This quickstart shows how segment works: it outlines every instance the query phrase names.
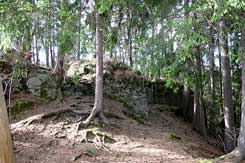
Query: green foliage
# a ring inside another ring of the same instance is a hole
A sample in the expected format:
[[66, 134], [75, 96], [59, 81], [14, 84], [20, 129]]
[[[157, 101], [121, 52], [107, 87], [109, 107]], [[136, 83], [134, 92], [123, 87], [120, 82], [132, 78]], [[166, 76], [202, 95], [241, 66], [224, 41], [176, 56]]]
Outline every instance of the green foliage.
[[125, 1], [123, 0], [96, 0], [98, 7], [98, 11], [101, 15], [102, 14], [110, 10], [112, 5], [115, 4], [125, 3]]
[[76, 70], [74, 77], [73, 75], [72, 80], [73, 81], [75, 85], [79, 85], [80, 81], [80, 76]]
[[213, 163], [213, 160], [200, 160], [199, 163]]
[[33, 103], [29, 101], [25, 101], [19, 100], [20, 101], [16, 101], [15, 103], [11, 108], [11, 110], [14, 116], [24, 112], [30, 109], [32, 109], [33, 105]]
[[173, 140], [181, 140], [181, 137], [176, 135], [176, 133], [171, 133], [170, 135], [170, 139]]
[[96, 148], [89, 148], [91, 149], [87, 149], [84, 153], [86, 155], [91, 156], [89, 157], [94, 157], [98, 155], [98, 152]]
[[[129, 42], [131, 37], [132, 45], [133, 70], [138, 70], [147, 77], [153, 80], [162, 79], [166, 80], [166, 86], [175, 89], [177, 92], [179, 88], [178, 83], [187, 85], [193, 90], [196, 82], [195, 69], [195, 47], [200, 47], [202, 54], [201, 58], [202, 62], [202, 85], [205, 99], [210, 99], [209, 85], [210, 79], [209, 74], [210, 38], [209, 33], [210, 29], [214, 29], [215, 49], [216, 57], [218, 57], [217, 53], [218, 45], [218, 29], [217, 25], [221, 19], [225, 19], [229, 25], [227, 28], [231, 35], [231, 40], [230, 51], [232, 63], [234, 99], [240, 99], [240, 76], [241, 60], [242, 54], [240, 50], [241, 45], [237, 44], [240, 40], [240, 32], [244, 30], [244, 16], [245, 4], [244, 0], [229, 0], [225, 1], [217, 0], [210, 0], [194, 1], [188, 5], [176, 0], [151, 0], [139, 1], [131, 0], [127, 1], [121, 0], [96, 0], [90, 12], [85, 2], [77, 0], [73, 1], [65, 0], [60, 1], [40, 0], [36, 3], [35, 1], [17, 0], [11, 1], [4, 1], [0, 3], [0, 50], [3, 51], [16, 47], [19, 52], [26, 50], [30, 50], [31, 46], [33, 47], [34, 37], [36, 38], [40, 47], [51, 48], [49, 47], [60, 49], [63, 55], [72, 55], [68, 58], [73, 58], [77, 50], [78, 37], [81, 44], [80, 50], [83, 56], [92, 56], [95, 51], [95, 31], [96, 27], [95, 18], [95, 12], [100, 12], [102, 19], [102, 26], [104, 34], [104, 49], [106, 53], [111, 53], [118, 60], [128, 63], [129, 59]], [[21, 62], [17, 62], [20, 67], [16, 66], [16, 74], [15, 78], [20, 78], [20, 76], [25, 76], [26, 72]], [[220, 75], [218, 71], [219, 66], [216, 62], [215, 69], [216, 85], [220, 86]], [[222, 105], [220, 100], [216, 99], [217, 106], [217, 113]], [[240, 100], [236, 100], [235, 104], [240, 111]], [[81, 19], [81, 30], [78, 25]], [[76, 76], [73, 82], [78, 83]], [[217, 97], [220, 93], [218, 87]], [[82, 9], [80, 9], [80, 1], [82, 5]], [[80, 30], [80, 36], [77, 35]]]

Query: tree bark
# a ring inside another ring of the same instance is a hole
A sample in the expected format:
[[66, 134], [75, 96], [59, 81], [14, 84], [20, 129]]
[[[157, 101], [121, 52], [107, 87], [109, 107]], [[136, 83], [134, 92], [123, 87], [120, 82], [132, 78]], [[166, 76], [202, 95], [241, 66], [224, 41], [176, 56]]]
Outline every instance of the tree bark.
[[[222, 73], [222, 60], [220, 46], [219, 47], [218, 45], [218, 49], [219, 63], [219, 92], [220, 90], [219, 103], [220, 108], [219, 112], [220, 110], [220, 115], [223, 115], [223, 88]], [[219, 45], [219, 39], [217, 41], [218, 43], [217, 44]]]
[[241, 38], [242, 62], [242, 95], [241, 114], [241, 119], [240, 130], [238, 139], [237, 144], [237, 146], [233, 151], [226, 155], [220, 157], [214, 160], [214, 163], [222, 163], [226, 161], [227, 159], [229, 162], [236, 163], [241, 163], [244, 159], [245, 161], [245, 32], [242, 32]]
[[36, 57], [36, 65], [39, 65], [40, 63], [39, 54], [39, 50], [40, 50], [38, 46], [39, 33], [38, 35], [38, 33], [39, 23], [37, 19], [35, 23], [36, 24], [35, 33], [35, 43]]
[[127, 49], [129, 60], [129, 64], [131, 68], [133, 67], [133, 63], [132, 52], [132, 31], [131, 33], [132, 29], [132, 15], [131, 4], [132, 3], [128, 2], [127, 18], [128, 23], [127, 28]]
[[4, 97], [2, 85], [2, 81], [0, 78], [0, 163], [12, 163], [16, 162], [14, 160], [13, 148], [11, 135], [9, 127], [8, 116], [5, 102]]
[[51, 37], [51, 38], [52, 42], [51, 40], [50, 50], [51, 64], [52, 68], [55, 68], [55, 7], [53, 8], [52, 19], [52, 29], [51, 34], [52, 32]]
[[241, 154], [241, 159], [244, 160], [245, 160], [245, 29], [242, 33], [241, 41], [242, 51], [242, 99], [241, 114], [242, 112], [241, 118], [241, 122], [239, 135], [237, 147], [239, 150]]
[[200, 133], [202, 135], [206, 137], [207, 135], [206, 130], [205, 119], [205, 115], [203, 103], [202, 83], [202, 78], [201, 61], [201, 53], [200, 48], [198, 45], [195, 49], [194, 54], [195, 52], [195, 72], [196, 80], [195, 84], [194, 101], [194, 129]]
[[79, 21], [78, 29], [77, 44], [77, 60], [80, 60], [81, 52], [81, 35], [80, 37], [81, 33], [81, 19], [82, 5], [82, 1], [79, 1], [79, 11], [78, 15]]
[[57, 85], [57, 101], [62, 102], [63, 100], [63, 94], [61, 89], [64, 77], [64, 55], [61, 47], [60, 49], [59, 47], [58, 52], [58, 57], [54, 71], [56, 81]]
[[50, 52], [51, 66], [53, 68], [55, 68], [55, 56], [54, 47], [52, 46], [50, 46]]
[[184, 84], [183, 92], [182, 97], [182, 102], [181, 106], [183, 110], [183, 115], [185, 120], [188, 120], [190, 117], [190, 110], [189, 112], [190, 106], [189, 108], [190, 104], [189, 106], [190, 100], [190, 95], [191, 91], [188, 85], [186, 84]]
[[[194, 129], [206, 138], [207, 138], [206, 126], [205, 119], [205, 113], [203, 99], [202, 80], [202, 59], [200, 45], [196, 45], [194, 48], [195, 66], [195, 77], [196, 81], [195, 82], [194, 101], [194, 114], [193, 125]], [[194, 32], [198, 32], [199, 28], [197, 23], [194, 27]], [[196, 13], [194, 14], [195, 20], [197, 20], [197, 15]], [[198, 43], [198, 40], [197, 41]]]
[[97, 11], [96, 13], [96, 77], [95, 96], [95, 101], [94, 106], [90, 115], [89, 116], [83, 123], [86, 127], [97, 115], [99, 117], [102, 122], [102, 123], [106, 124], [110, 124], [109, 123], [108, 119], [104, 116], [104, 112], [103, 93], [103, 31], [102, 27], [100, 14]]
[[[187, 120], [191, 118], [190, 109], [190, 104], [189, 106], [190, 100], [190, 96], [191, 90], [189, 86], [187, 80], [184, 84], [183, 94], [182, 97], [182, 101], [183, 115], [185, 120]], [[189, 15], [189, 0], [184, 0], [184, 15], [185, 19], [188, 19]], [[189, 66], [189, 64], [190, 60], [188, 59], [186, 64], [188, 64], [185, 66]], [[188, 37], [188, 36], [189, 35], [185, 36]]]
[[223, 80], [224, 104], [224, 111], [225, 131], [224, 139], [225, 147], [225, 151], [230, 152], [235, 148], [235, 138], [234, 140], [235, 132], [234, 112], [232, 96], [232, 82], [231, 75], [230, 60], [228, 52], [228, 36], [225, 21], [226, 20], [222, 19], [219, 24], [219, 44], [221, 52], [222, 60], [222, 70], [223, 68], [222, 75]]
[[214, 31], [212, 27], [210, 27], [210, 37], [209, 41], [210, 41], [209, 45], [210, 51], [210, 59], [209, 57], [210, 63], [210, 69], [209, 67], [210, 75], [210, 94], [211, 92], [210, 98], [211, 96], [210, 103], [210, 116], [209, 133], [213, 135], [215, 135], [216, 131], [215, 122], [215, 109], [216, 111], [215, 102], [216, 98], [215, 93], [215, 81], [214, 72], [215, 68], [214, 47]]
[[50, 57], [49, 52], [49, 45], [45, 47], [46, 59], [46, 66], [49, 67], [49, 55]]
[[237, 147], [240, 152], [242, 161], [243, 160], [245, 160], [245, 29], [244, 32], [242, 34], [241, 44], [242, 48], [242, 99], [241, 114], [242, 112], [241, 118], [241, 122], [239, 135]]

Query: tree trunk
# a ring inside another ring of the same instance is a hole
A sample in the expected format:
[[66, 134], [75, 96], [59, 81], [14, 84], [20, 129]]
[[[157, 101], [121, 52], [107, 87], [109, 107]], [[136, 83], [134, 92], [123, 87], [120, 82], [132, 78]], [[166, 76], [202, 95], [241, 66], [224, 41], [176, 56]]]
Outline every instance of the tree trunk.
[[210, 98], [211, 96], [210, 103], [210, 116], [209, 133], [213, 135], [215, 135], [216, 131], [215, 124], [215, 109], [216, 111], [215, 102], [215, 98], [216, 100], [215, 93], [215, 83], [214, 70], [215, 66], [214, 49], [214, 32], [212, 27], [210, 27], [210, 42], [209, 46], [210, 50], [210, 59], [209, 57], [210, 63], [210, 94], [211, 92]]
[[[199, 133], [207, 138], [206, 126], [205, 121], [205, 113], [203, 99], [202, 80], [202, 63], [201, 50], [199, 45], [196, 45], [196, 47], [194, 47], [195, 63], [195, 82], [194, 101], [194, 117], [193, 121], [194, 129], [199, 132]], [[198, 33], [199, 28], [197, 23], [194, 27], [194, 31]], [[195, 20], [197, 20], [197, 14], [194, 14]]]
[[[219, 63], [219, 88], [220, 94], [219, 99], [220, 115], [223, 115], [223, 88], [222, 73], [222, 60], [220, 46], [219, 47], [218, 45], [218, 49]], [[219, 45], [219, 39], [217, 41], [218, 43], [217, 44]], [[223, 122], [222, 124], [224, 124]]]
[[112, 60], [113, 57], [113, 47], [114, 46], [110, 45], [110, 55], [109, 55]]
[[241, 114], [241, 119], [240, 130], [238, 139], [237, 143], [237, 147], [230, 153], [226, 155], [220, 157], [214, 160], [215, 163], [231, 162], [234, 163], [241, 163], [244, 159], [245, 161], [245, 45], [245, 32], [242, 32], [241, 38], [242, 62], [242, 95]]
[[221, 52], [222, 60], [222, 65], [223, 73], [222, 71], [224, 97], [224, 111], [225, 131], [224, 139], [225, 147], [225, 151], [230, 152], [234, 149], [235, 145], [235, 138], [234, 140], [235, 132], [234, 113], [233, 103], [232, 96], [232, 84], [231, 75], [230, 60], [228, 52], [228, 38], [225, 19], [222, 19], [219, 24], [219, 44]]
[[245, 160], [245, 29], [244, 32], [243, 31], [241, 39], [242, 53], [242, 99], [241, 114], [241, 122], [239, 136], [238, 140], [237, 149], [239, 150], [240, 154], [241, 160]]
[[59, 48], [58, 53], [58, 57], [54, 71], [55, 76], [57, 85], [57, 101], [62, 102], [63, 100], [63, 94], [61, 89], [63, 80], [64, 78], [64, 55], [62, 49], [63, 48]]
[[8, 116], [5, 102], [4, 97], [2, 85], [2, 81], [0, 78], [0, 163], [14, 163], [14, 158], [12, 140], [11, 135], [9, 127]]
[[55, 68], [55, 8], [53, 9], [53, 13], [52, 18], [53, 16], [52, 21], [53, 21], [52, 24], [52, 32], [51, 30], [52, 33], [51, 39], [52, 38], [50, 49], [51, 63], [52, 68]]
[[50, 47], [50, 52], [51, 66], [53, 68], [55, 68], [55, 56], [54, 49], [51, 45]]
[[202, 78], [201, 61], [201, 53], [200, 48], [198, 45], [195, 49], [194, 54], [195, 52], [195, 72], [196, 80], [195, 84], [194, 101], [194, 129], [200, 133], [202, 135], [206, 137], [207, 135], [206, 131], [205, 118], [205, 114], [203, 104], [202, 84]]
[[190, 106], [189, 108], [190, 104], [189, 106], [190, 100], [190, 93], [191, 91], [187, 84], [185, 84], [183, 89], [182, 102], [181, 106], [183, 110], [183, 115], [185, 120], [189, 120], [190, 116], [190, 110], [189, 112]]
[[103, 93], [103, 31], [102, 27], [100, 14], [97, 11], [96, 14], [96, 78], [95, 95], [95, 99], [94, 108], [93, 108], [91, 113], [89, 116], [83, 123], [86, 127], [97, 115], [99, 117], [102, 122], [102, 123], [106, 124], [110, 124], [109, 123], [108, 119], [104, 116], [104, 112]]
[[131, 5], [129, 2], [128, 9], [129, 7], [127, 16], [128, 18], [128, 29], [127, 33], [128, 37], [128, 50], [129, 60], [129, 64], [132, 69], [133, 65], [132, 52], [132, 34], [131, 29], [132, 31], [131, 27], [132, 29], [132, 24], [131, 20], [132, 22], [131, 18], [132, 20], [131, 16], [132, 17], [131, 8], [130, 4]]
[[80, 0], [79, 3], [79, 11], [78, 15], [79, 21], [78, 29], [77, 44], [77, 60], [80, 60], [81, 52], [81, 35], [80, 37], [81, 33], [81, 19], [82, 5], [82, 1]]
[[49, 67], [49, 46], [47, 46], [45, 47], [46, 59], [46, 66]]
[[40, 61], [39, 57], [39, 53], [38, 40], [39, 35], [38, 34], [39, 23], [36, 19], [35, 25], [36, 23], [35, 32], [35, 44], [36, 58], [36, 65], [39, 65]]
[[39, 65], [40, 59], [39, 58], [39, 54], [38, 41], [37, 34], [35, 37], [35, 44], [36, 58], [36, 65]]
[[[191, 118], [190, 109], [190, 104], [189, 106], [190, 100], [190, 96], [191, 90], [189, 86], [188, 87], [188, 82], [185, 82], [184, 85], [183, 93], [182, 97], [182, 101], [183, 115], [185, 120], [189, 120]], [[184, 15], [185, 19], [188, 19], [189, 15], [189, 0], [184, 0]], [[190, 60], [189, 62], [189, 58], [186, 64], [187, 64], [188, 67]], [[188, 38], [188, 35], [187, 36]]]
[[[132, 42], [131, 29], [130, 31], [129, 34], [130, 32], [129, 37], [129, 63], [131, 68], [133, 68], [133, 64], [132, 51]], [[131, 28], [131, 27], [130, 26], [130, 28]]]

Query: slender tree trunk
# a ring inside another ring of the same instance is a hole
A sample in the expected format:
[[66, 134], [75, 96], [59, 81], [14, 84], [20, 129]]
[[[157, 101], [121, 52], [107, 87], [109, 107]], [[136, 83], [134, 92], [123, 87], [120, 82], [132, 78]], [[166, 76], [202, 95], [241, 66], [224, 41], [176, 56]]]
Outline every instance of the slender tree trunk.
[[182, 102], [181, 107], [182, 105], [184, 119], [187, 120], [190, 118], [190, 114], [189, 112], [190, 106], [189, 108], [190, 98], [190, 93], [191, 91], [187, 84], [185, 84], [183, 89]]
[[[154, 51], [155, 53], [154, 49], [154, 45], [155, 37], [154, 38], [155, 34], [155, 20], [156, 19], [152, 18], [153, 19], [151, 23], [153, 24], [151, 24], [152, 32], [152, 37], [151, 42], [152, 40], [151, 44], [152, 42], [151, 47], [150, 61], [150, 65], [148, 69], [149, 71], [150, 79], [153, 79], [154, 75], [155, 75], [153, 71], [150, 69], [154, 67]], [[151, 11], [151, 12], [153, 16], [153, 11]]]
[[58, 57], [54, 71], [55, 76], [57, 85], [57, 98], [56, 98], [58, 102], [62, 102], [63, 100], [63, 96], [62, 89], [61, 89], [64, 77], [64, 56], [63, 52], [61, 48], [59, 48], [58, 53]]
[[206, 131], [205, 118], [205, 113], [203, 103], [202, 83], [202, 78], [201, 61], [201, 53], [200, 48], [198, 45], [195, 49], [194, 54], [195, 52], [195, 68], [196, 80], [195, 84], [194, 101], [194, 129], [197, 131], [202, 135], [206, 137], [207, 135]]
[[51, 46], [49, 47], [50, 55], [51, 63], [51, 67], [54, 68], [55, 66], [54, 54], [53, 47]]
[[33, 53], [32, 58], [32, 63], [35, 64], [35, 59], [36, 61], [35, 56], [35, 52], [34, 54], [35, 49], [33, 45], [32, 50]]
[[[118, 26], [118, 39], [117, 37], [118, 41], [118, 48], [119, 58], [118, 56], [119, 60], [123, 61], [122, 60], [122, 56], [121, 45], [121, 39], [122, 31], [121, 33], [122, 29], [121, 25], [123, 17], [122, 7], [120, 7], [118, 11], [118, 17], [119, 21]], [[116, 54], [115, 55], [116, 57]]]
[[245, 160], [245, 29], [243, 33], [242, 31], [241, 47], [242, 45], [242, 99], [241, 114], [241, 120], [239, 136], [237, 146], [238, 151], [239, 149], [240, 154], [240, 158], [241, 160]]
[[49, 51], [49, 46], [47, 46], [45, 47], [46, 59], [46, 66], [49, 67], [49, 56], [50, 58]]
[[113, 57], [113, 48], [111, 44], [110, 47], [110, 55], [109, 55], [112, 60]]
[[91, 113], [89, 116], [83, 123], [86, 127], [97, 115], [99, 117], [102, 122], [102, 123], [106, 124], [110, 124], [109, 123], [108, 119], [104, 116], [104, 112], [103, 93], [103, 31], [102, 27], [100, 14], [97, 11], [96, 14], [96, 78], [95, 95], [95, 99], [94, 108], [93, 108]]
[[52, 34], [51, 38], [52, 38], [50, 50], [51, 60], [51, 64], [52, 68], [55, 68], [55, 8], [52, 10], [54, 10], [53, 13], [53, 17], [52, 22], [53, 20], [52, 25]]
[[39, 51], [37, 47], [36, 54], [36, 65], [39, 65], [40, 61], [39, 56]]
[[[129, 64], [131, 68], [133, 67], [133, 63], [132, 50], [132, 41], [131, 30], [128, 31], [130, 31], [129, 34], [130, 32], [129, 37]], [[130, 28], [131, 28], [131, 27], [130, 26]]]
[[35, 35], [35, 44], [36, 58], [36, 65], [39, 65], [39, 60], [40, 62], [39, 57], [39, 53], [38, 42], [37, 35]]
[[118, 47], [119, 59], [120, 60], [122, 61], [122, 56], [121, 45], [121, 41], [120, 32], [119, 32], [118, 45]]
[[35, 32], [35, 45], [36, 59], [36, 65], [39, 65], [40, 61], [39, 57], [39, 53], [38, 40], [38, 32], [39, 24], [37, 20], [36, 19], [35, 25], [36, 23]]
[[[220, 92], [219, 102], [220, 104], [220, 115], [223, 115], [223, 88], [222, 73], [222, 60], [220, 46], [218, 46], [218, 51], [219, 61], [219, 79], [220, 79], [219, 83], [220, 87], [219, 86]], [[218, 45], [219, 45], [219, 39], [216, 41], [218, 41]]]
[[215, 93], [215, 81], [214, 72], [215, 68], [214, 47], [214, 32], [212, 27], [210, 27], [210, 58], [209, 57], [210, 63], [210, 91], [211, 95], [210, 104], [210, 117], [209, 132], [210, 134], [215, 135], [216, 131], [215, 124], [215, 109], [216, 111], [215, 102], [216, 98]]
[[[193, 126], [195, 130], [199, 132], [199, 133], [207, 138], [206, 126], [205, 121], [205, 113], [203, 99], [202, 80], [202, 59], [201, 50], [199, 45], [196, 45], [196, 47], [194, 47], [195, 63], [195, 77], [196, 81], [195, 82], [194, 101], [194, 113]], [[199, 28], [198, 25], [195, 25], [194, 27], [194, 31], [197, 32], [198, 32]], [[195, 20], [197, 20], [197, 14], [194, 14]]]
[[2, 81], [0, 78], [0, 163], [12, 163], [16, 162], [14, 160], [13, 147], [11, 135], [9, 127], [8, 116], [5, 102], [4, 97], [2, 85]]
[[80, 0], [79, 3], [79, 11], [78, 15], [79, 19], [78, 31], [77, 42], [77, 60], [80, 60], [81, 52], [81, 19], [82, 5], [82, 1]]
[[55, 68], [56, 61], [55, 57], [56, 58], [55, 54], [55, 50], [54, 45], [52, 48], [51, 46], [52, 53], [51, 58], [51, 62], [52, 68]]
[[[191, 117], [190, 112], [190, 104], [189, 106], [190, 100], [190, 94], [191, 90], [188, 85], [188, 82], [186, 82], [185, 81], [184, 86], [183, 92], [182, 99], [183, 115], [185, 120], [187, 120]], [[189, 15], [189, 0], [184, 0], [184, 13], [185, 19], [188, 19]], [[190, 61], [189, 60], [188, 58], [187, 65], [188, 66]], [[187, 36], [188, 38], [188, 35]]]
[[128, 18], [128, 34], [127, 32], [128, 38], [128, 50], [129, 60], [129, 64], [131, 68], [133, 67], [133, 63], [132, 52], [132, 34], [131, 29], [132, 31], [131, 27], [132, 29], [131, 21], [132, 17], [131, 19], [131, 6], [130, 6], [131, 4], [129, 3], [128, 7], [129, 5], [128, 16], [127, 14]]
[[231, 75], [230, 60], [228, 52], [228, 36], [225, 21], [226, 20], [222, 19], [219, 24], [219, 44], [221, 52], [222, 60], [222, 66], [223, 70], [222, 74], [223, 78], [224, 102], [224, 111], [225, 131], [224, 139], [225, 147], [225, 151], [230, 152], [234, 149], [235, 145], [235, 138], [234, 140], [235, 132], [234, 112], [232, 96], [232, 84]]

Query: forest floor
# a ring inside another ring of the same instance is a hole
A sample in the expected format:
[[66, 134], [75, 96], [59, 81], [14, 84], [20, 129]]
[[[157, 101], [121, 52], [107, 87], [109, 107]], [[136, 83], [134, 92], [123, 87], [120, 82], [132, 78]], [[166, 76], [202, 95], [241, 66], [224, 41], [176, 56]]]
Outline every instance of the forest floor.
[[[126, 109], [119, 103], [113, 100], [105, 98], [105, 110], [110, 121], [110, 126], [100, 127], [96, 122], [87, 129], [77, 129], [79, 123], [80, 117], [86, 118], [88, 112], [92, 109], [94, 97], [88, 96], [83, 97], [72, 97], [66, 98], [63, 105], [53, 102], [45, 104], [35, 102], [33, 108], [11, 118], [11, 126], [14, 142], [14, 150], [16, 159], [16, 163], [68, 163], [72, 162], [83, 163], [148, 163], [186, 163], [207, 162], [202, 160], [214, 158], [223, 154], [215, 145], [208, 145], [213, 144], [218, 140], [209, 140], [209, 144], [193, 130], [191, 124], [185, 122], [180, 118], [175, 116], [174, 113], [168, 111], [167, 106], [155, 105], [149, 105], [149, 112], [148, 119], [142, 124], [127, 116], [122, 112]], [[49, 114], [49, 116], [35, 116], [45, 114], [52, 112], [61, 114]], [[37, 121], [25, 120], [33, 115]], [[21, 96], [24, 98], [31, 100], [30, 97]], [[43, 119], [37, 120], [41, 117]]]

